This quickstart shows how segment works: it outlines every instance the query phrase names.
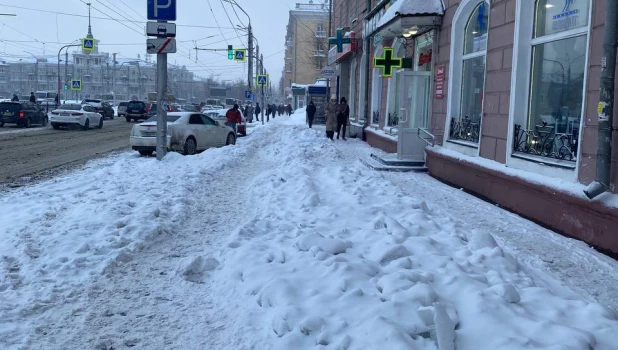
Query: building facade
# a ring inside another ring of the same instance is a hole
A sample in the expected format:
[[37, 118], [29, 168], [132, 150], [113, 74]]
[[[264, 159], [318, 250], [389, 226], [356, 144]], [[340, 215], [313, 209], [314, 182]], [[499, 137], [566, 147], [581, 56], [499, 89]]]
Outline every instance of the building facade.
[[300, 84], [304, 85], [315, 83], [317, 79], [321, 77], [321, 69], [327, 65], [329, 5], [325, 3], [315, 4], [312, 0], [305, 4], [297, 3], [295, 8], [289, 11], [289, 20], [286, 33], [286, 41], [285, 62], [282, 74], [282, 95], [287, 96], [292, 96], [291, 84]]
[[[611, 178], [607, 192], [591, 200], [583, 192], [596, 178], [598, 125], [607, 108], [599, 100], [600, 81], [605, 23], [605, 1], [579, 0], [494, 0], [429, 0], [422, 2], [411, 0], [373, 1], [364, 14], [361, 66], [366, 67], [367, 59], [373, 64], [357, 73], [359, 91], [346, 92], [353, 100], [360, 101], [356, 126], [367, 142], [392, 154], [396, 159], [423, 161], [431, 175], [489, 200], [562, 233], [618, 254], [618, 198], [615, 185], [618, 180], [618, 140], [612, 137]], [[345, 94], [346, 74], [339, 72], [339, 92]], [[336, 0], [335, 6], [343, 4], [345, 0]]]

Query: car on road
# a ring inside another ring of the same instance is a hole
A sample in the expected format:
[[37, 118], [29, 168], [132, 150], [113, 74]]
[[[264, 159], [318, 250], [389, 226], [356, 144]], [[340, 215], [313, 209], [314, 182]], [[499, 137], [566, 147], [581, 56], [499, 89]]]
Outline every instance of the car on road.
[[119, 118], [126, 117], [126, 112], [128, 104], [128, 102], [120, 102], [118, 105], [118, 116]]
[[104, 118], [103, 115], [96, 111], [95, 107], [89, 104], [64, 104], [51, 112], [50, 120], [49, 120], [53, 128], [57, 130], [61, 127], [66, 127], [78, 125], [84, 130], [88, 130], [91, 127], [97, 126], [100, 130], [103, 126], [103, 122]]
[[149, 111], [147, 108], [147, 103], [142, 101], [134, 100], [128, 101], [125, 118], [128, 123], [132, 120], [136, 121], [142, 119], [146, 120], [150, 117], [148, 115]]
[[94, 107], [97, 112], [102, 114], [104, 118], [113, 119], [114, 119], [114, 111], [111, 105], [99, 99], [86, 99], [82, 101], [82, 104], [88, 104]]
[[[209, 148], [235, 144], [236, 140], [233, 130], [229, 127], [206, 115], [194, 112], [171, 112], [167, 114], [167, 148], [170, 150], [179, 151], [186, 155], [192, 155]], [[149, 156], [156, 151], [157, 119], [155, 116], [142, 123], [133, 126], [130, 136], [130, 144], [133, 150], [137, 151], [143, 156]]]
[[[216, 110], [211, 110], [206, 112], [207, 115], [221, 123], [225, 124], [227, 121], [226, 114], [229, 109], [218, 109]], [[241, 113], [242, 122], [236, 125], [236, 131], [239, 135], [246, 136], [247, 134], [247, 125], [245, 117], [239, 108], [240, 115]]]
[[17, 101], [13, 102], [9, 101], [0, 102], [0, 127], [2, 127], [6, 124], [16, 124], [24, 127], [29, 128], [34, 124], [39, 124], [43, 127], [47, 125], [48, 117], [40, 107], [40, 106], [29, 101]]

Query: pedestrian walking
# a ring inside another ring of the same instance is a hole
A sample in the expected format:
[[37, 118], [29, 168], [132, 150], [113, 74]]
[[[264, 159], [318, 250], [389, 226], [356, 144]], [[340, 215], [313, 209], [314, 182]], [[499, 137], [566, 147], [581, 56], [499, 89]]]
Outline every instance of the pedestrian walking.
[[326, 118], [326, 134], [327, 138], [333, 140], [335, 130], [337, 126], [337, 116], [339, 112], [339, 106], [337, 102], [337, 98], [335, 94], [332, 94], [330, 102], [325, 106]]
[[59, 96], [60, 95], [56, 94], [54, 101], [56, 108], [59, 106]]
[[31, 94], [29, 100], [31, 102], [36, 103], [37, 101], [36, 97], [34, 93], [35, 92], [31, 92]]
[[292, 108], [291, 104], [288, 104], [286, 109], [288, 117], [289, 116], [291, 116], [292, 112]]
[[259, 121], [259, 116], [261, 112], [261, 109], [259, 103], [256, 103], [256, 106], [254, 111], [255, 115], [256, 121]]
[[236, 128], [237, 124], [242, 122], [242, 119], [238, 104], [234, 104], [233, 107], [226, 112], [226, 121], [227, 119], [226, 125], [230, 126], [234, 131], [235, 135], [237, 133]]
[[311, 100], [309, 103], [309, 104], [306, 109], [307, 119], [309, 127], [310, 128], [312, 128], [313, 123], [316, 111], [316, 107], [313, 101]]
[[15, 93], [14, 93], [12, 98], [11, 101], [16, 102], [20, 101], [19, 100], [19, 98], [17, 94]]
[[337, 117], [337, 139], [339, 139], [341, 131], [343, 131], [342, 138], [344, 140], [346, 140], [346, 129], [350, 122], [349, 117], [349, 113], [350, 113], [348, 104], [345, 97], [341, 97], [339, 107], [339, 111]]

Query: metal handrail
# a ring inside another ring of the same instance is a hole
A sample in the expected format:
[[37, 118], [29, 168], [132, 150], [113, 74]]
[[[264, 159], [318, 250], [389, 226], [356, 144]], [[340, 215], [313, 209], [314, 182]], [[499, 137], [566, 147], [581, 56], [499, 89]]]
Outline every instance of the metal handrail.
[[[435, 147], [435, 136], [425, 129], [421, 128], [418, 128], [417, 135], [417, 136], [427, 144], [433, 147], [434, 145]], [[421, 136], [421, 132], [427, 136], [428, 138]]]

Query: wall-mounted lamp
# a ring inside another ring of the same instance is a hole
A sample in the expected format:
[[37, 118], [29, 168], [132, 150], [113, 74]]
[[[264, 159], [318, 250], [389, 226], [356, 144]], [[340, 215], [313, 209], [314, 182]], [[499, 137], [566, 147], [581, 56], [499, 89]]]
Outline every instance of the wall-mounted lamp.
[[413, 26], [413, 27], [406, 31], [404, 31], [403, 36], [405, 38], [409, 38], [412, 36], [417, 34], [418, 32], [418, 28], [417, 26]]

